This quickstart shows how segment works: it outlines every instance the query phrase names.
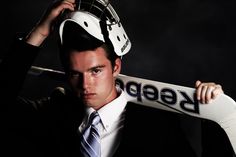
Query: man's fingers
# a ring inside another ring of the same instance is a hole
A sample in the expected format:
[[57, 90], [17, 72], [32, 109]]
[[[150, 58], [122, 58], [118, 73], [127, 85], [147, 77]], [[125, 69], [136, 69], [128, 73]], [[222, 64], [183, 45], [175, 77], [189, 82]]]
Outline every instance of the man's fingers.
[[205, 95], [205, 99], [204, 103], [210, 103], [211, 99], [212, 101], [213, 95], [213, 90], [216, 88], [212, 86], [208, 86], [210, 87], [207, 87], [207, 90]]
[[220, 85], [216, 85], [213, 91], [212, 92], [212, 98], [215, 99], [219, 94], [223, 93], [222, 86]]
[[198, 100], [202, 103], [210, 103], [211, 101], [212, 100], [216, 98], [219, 94], [223, 93], [223, 91], [221, 85], [213, 83], [214, 82], [204, 83], [200, 82], [202, 81], [196, 81], [195, 85], [196, 87], [196, 92], [197, 100]]
[[62, 0], [69, 3], [75, 3], [75, 0]]

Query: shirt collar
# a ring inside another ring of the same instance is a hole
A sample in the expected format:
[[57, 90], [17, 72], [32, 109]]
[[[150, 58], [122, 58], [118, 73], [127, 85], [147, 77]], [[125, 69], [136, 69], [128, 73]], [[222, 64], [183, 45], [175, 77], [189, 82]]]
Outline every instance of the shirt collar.
[[[97, 111], [101, 119], [102, 124], [104, 128], [106, 131], [111, 127], [114, 122], [118, 120], [124, 110], [127, 103], [127, 98], [125, 94], [121, 89], [117, 89], [119, 94], [119, 96], [111, 102], [104, 106], [100, 109]], [[89, 115], [94, 111], [96, 111], [92, 108], [87, 108], [87, 115]]]

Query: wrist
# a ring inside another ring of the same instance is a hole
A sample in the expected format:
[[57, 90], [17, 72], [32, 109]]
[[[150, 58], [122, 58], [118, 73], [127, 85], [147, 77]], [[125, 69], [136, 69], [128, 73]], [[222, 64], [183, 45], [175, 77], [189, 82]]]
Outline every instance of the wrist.
[[44, 33], [41, 33], [39, 29], [34, 29], [26, 36], [25, 40], [27, 43], [35, 46], [39, 46], [43, 43], [46, 38], [47, 38], [48, 34]]

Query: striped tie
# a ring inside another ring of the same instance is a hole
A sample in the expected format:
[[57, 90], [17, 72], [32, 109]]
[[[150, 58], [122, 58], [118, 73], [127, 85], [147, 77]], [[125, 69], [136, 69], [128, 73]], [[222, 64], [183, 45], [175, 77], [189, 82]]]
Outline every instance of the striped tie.
[[86, 157], [100, 157], [101, 155], [100, 141], [100, 137], [98, 132], [98, 128], [97, 130], [96, 125], [100, 122], [100, 118], [97, 112], [92, 112], [90, 116], [88, 125], [87, 126], [83, 132], [82, 136], [81, 145], [81, 149], [80, 147], [82, 154]]

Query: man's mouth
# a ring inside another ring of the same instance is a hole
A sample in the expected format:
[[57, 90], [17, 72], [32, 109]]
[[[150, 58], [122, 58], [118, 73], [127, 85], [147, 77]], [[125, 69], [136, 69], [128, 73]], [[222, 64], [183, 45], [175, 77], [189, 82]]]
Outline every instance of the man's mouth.
[[84, 92], [83, 97], [85, 100], [91, 99], [97, 94], [93, 93], [85, 93]]

